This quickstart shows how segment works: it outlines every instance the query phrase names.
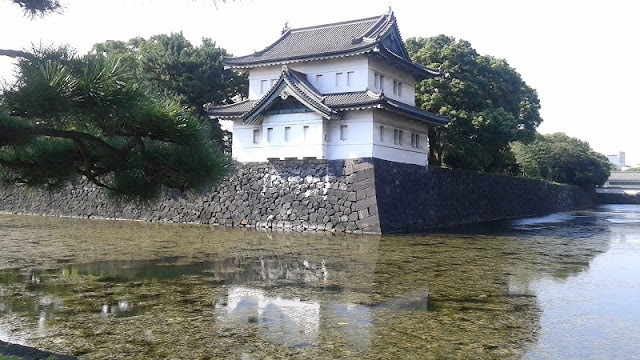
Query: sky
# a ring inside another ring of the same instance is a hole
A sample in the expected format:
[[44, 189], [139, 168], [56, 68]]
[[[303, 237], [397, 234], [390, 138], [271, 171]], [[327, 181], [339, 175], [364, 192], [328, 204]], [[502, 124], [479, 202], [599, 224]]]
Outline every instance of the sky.
[[[93, 44], [107, 40], [123, 40], [181, 31], [195, 46], [203, 36], [210, 38], [233, 55], [245, 55], [264, 48], [277, 39], [286, 23], [292, 28], [302, 27], [381, 15], [391, 8], [395, 13], [403, 39], [444, 34], [469, 41], [479, 53], [505, 59], [539, 95], [543, 122], [538, 131], [544, 134], [562, 132], [588, 142], [594, 150], [607, 155], [625, 151], [628, 165], [640, 164], [640, 116], [634, 106], [640, 102], [640, 21], [636, 20], [640, 12], [640, 1], [634, 0], [482, 0], [450, 0], [446, 1], [412, 0], [331, 0], [315, 1], [293, 0], [118, 0], [62, 0], [65, 12], [31, 20], [24, 16], [19, 7], [6, 0], [0, 0], [0, 49], [28, 49], [33, 44], [70, 44], [81, 53], [89, 51]], [[0, 79], [10, 79], [13, 69], [9, 58], [0, 57]]]

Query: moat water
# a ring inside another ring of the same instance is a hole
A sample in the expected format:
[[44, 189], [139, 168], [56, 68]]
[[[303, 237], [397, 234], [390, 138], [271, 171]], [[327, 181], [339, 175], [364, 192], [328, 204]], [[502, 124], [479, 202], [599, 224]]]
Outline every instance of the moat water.
[[587, 211], [458, 228], [418, 235], [370, 236], [254, 232], [218, 227], [0, 215], [0, 340], [28, 345], [84, 359], [217, 358], [246, 359], [284, 358], [303, 359], [387, 359], [398, 358], [435, 359], [464, 358], [487, 359], [640, 359], [640, 206], [611, 205]]

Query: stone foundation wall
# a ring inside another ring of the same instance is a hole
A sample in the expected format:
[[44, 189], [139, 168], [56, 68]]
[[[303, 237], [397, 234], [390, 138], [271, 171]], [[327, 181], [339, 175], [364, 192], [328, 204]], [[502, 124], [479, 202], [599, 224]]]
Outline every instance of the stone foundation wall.
[[610, 188], [608, 192], [599, 192], [597, 193], [599, 204], [640, 204], [640, 191], [636, 190], [631, 191], [622, 189], [614, 189], [613, 192]]
[[53, 194], [16, 188], [0, 191], [0, 212], [58, 216], [90, 217], [239, 226], [261, 229], [304, 231], [328, 231], [366, 233], [417, 231], [435, 227], [476, 222], [532, 216], [593, 206], [597, 203], [594, 193], [579, 188], [513, 177], [402, 164], [376, 159], [358, 159], [337, 161], [311, 160], [272, 161], [268, 163], [239, 164], [235, 172], [216, 188], [202, 195], [187, 195], [174, 191], [166, 191], [162, 200], [153, 206], [143, 207], [113, 203], [106, 199], [95, 186], [79, 181], [69, 185], [65, 190]]
[[166, 191], [161, 201], [153, 206], [141, 207], [110, 202], [96, 187], [81, 181], [71, 184], [64, 190], [58, 193], [12, 189], [0, 192], [0, 210], [5, 212], [57, 216], [90, 217], [124, 219], [147, 221], [172, 222], [242, 226], [265, 229], [365, 232], [380, 233], [376, 204], [373, 166], [369, 160], [360, 160], [336, 161], [310, 160], [301, 161], [291, 160], [256, 163], [238, 164], [235, 172], [216, 188], [202, 195], [191, 196], [170, 190]]
[[591, 207], [598, 205], [594, 190], [536, 180], [496, 174], [480, 173], [469, 171], [445, 169], [431, 167], [427, 169], [406, 164], [390, 163], [376, 158], [374, 162], [378, 205], [382, 232], [415, 231], [442, 226], [528, 217]]

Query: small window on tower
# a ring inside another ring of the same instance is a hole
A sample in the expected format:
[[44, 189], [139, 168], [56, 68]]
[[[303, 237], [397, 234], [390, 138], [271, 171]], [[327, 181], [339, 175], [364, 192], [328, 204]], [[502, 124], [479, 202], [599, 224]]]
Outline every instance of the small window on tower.
[[271, 143], [272, 139], [273, 128], [267, 128], [266, 141]]
[[260, 141], [260, 130], [258, 129], [254, 129], [253, 132], [253, 142], [254, 144], [258, 144]]
[[340, 128], [340, 140], [347, 140], [347, 139], [348, 133], [347, 135], [348, 126], [346, 125], [341, 125]]
[[290, 141], [291, 139], [291, 128], [289, 127], [285, 127], [284, 130], [284, 141]]
[[308, 136], [309, 126], [303, 126], [303, 139], [306, 140], [308, 139]]
[[337, 72], [336, 74], [335, 85], [337, 88], [341, 87], [341, 86], [343, 82], [343, 73], [341, 72]]
[[264, 94], [267, 89], [267, 80], [261, 80], [260, 85], [260, 93], [263, 94]]

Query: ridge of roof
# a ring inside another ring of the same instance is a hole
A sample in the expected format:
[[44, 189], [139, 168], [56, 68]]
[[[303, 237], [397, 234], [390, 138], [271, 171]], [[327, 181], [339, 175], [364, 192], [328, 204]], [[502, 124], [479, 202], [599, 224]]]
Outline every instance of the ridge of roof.
[[369, 28], [361, 37], [364, 41], [376, 41], [389, 30], [390, 25], [395, 24], [395, 17], [392, 12], [388, 12], [379, 17], [378, 21]]
[[294, 32], [301, 31], [316, 30], [322, 28], [335, 27], [349, 24], [367, 22], [372, 21], [377, 19], [379, 20], [386, 15], [382, 15], [380, 16], [376, 16], [364, 18], [349, 20], [331, 23], [321, 24], [298, 28], [292, 28], [287, 30], [287, 32]]

